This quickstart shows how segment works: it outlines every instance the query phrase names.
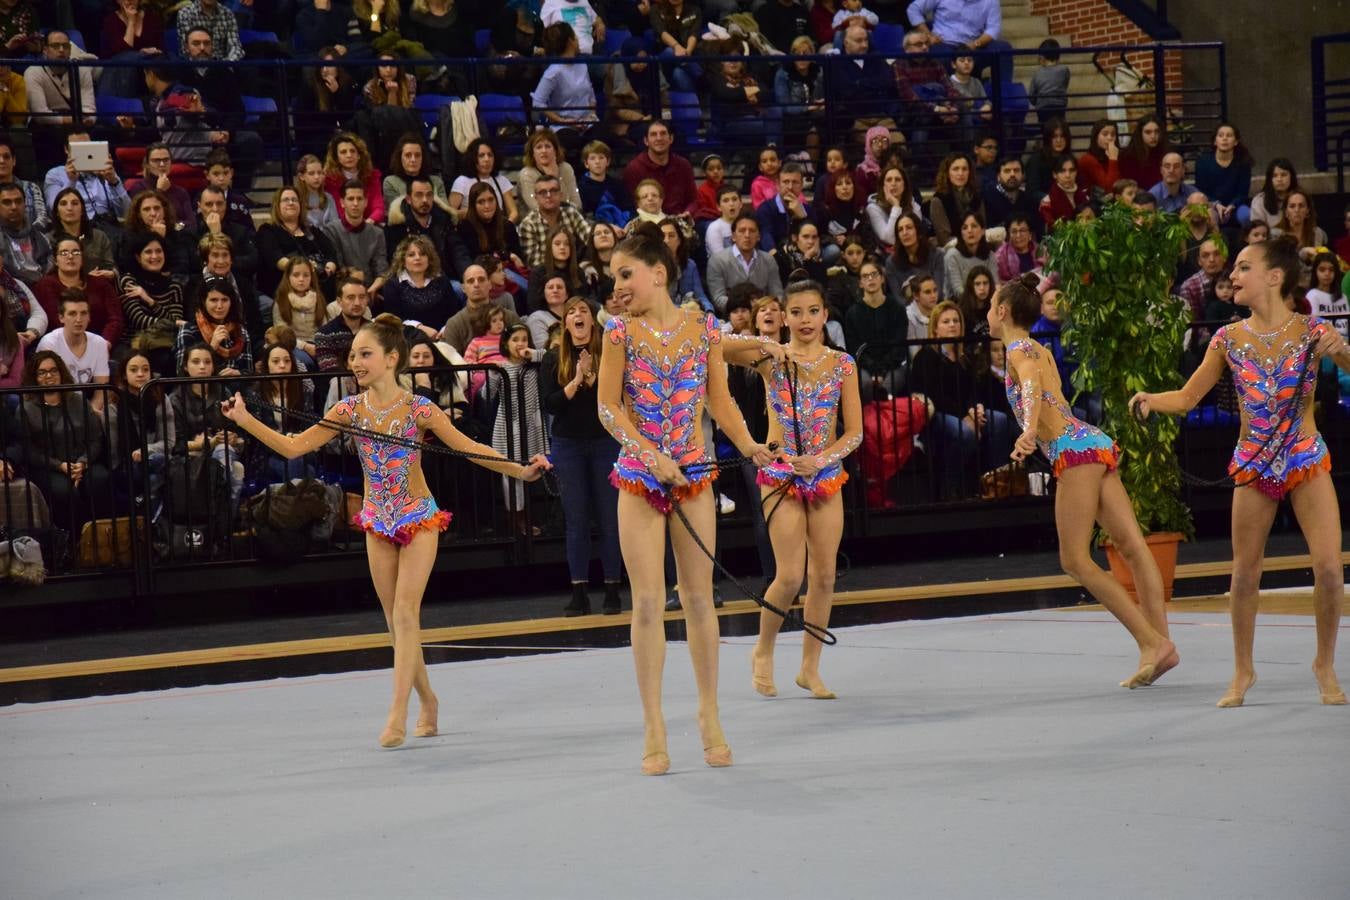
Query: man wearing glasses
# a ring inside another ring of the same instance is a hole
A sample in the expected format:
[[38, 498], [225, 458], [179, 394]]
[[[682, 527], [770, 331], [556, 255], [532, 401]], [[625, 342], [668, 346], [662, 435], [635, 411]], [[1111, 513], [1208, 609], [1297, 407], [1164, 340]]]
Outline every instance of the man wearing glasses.
[[128, 179], [126, 186], [128, 193], [133, 196], [145, 190], [156, 190], [165, 196], [171, 204], [179, 222], [190, 223], [194, 221], [196, 214], [191, 198], [186, 190], [174, 184], [170, 178], [173, 160], [169, 146], [161, 141], [149, 145], [147, 149], [142, 178]]
[[[53, 149], [60, 146], [59, 135], [75, 124], [75, 87], [71, 75], [72, 67], [65, 64], [70, 61], [72, 44], [67, 33], [54, 29], [46, 37], [42, 53], [47, 64], [30, 66], [24, 73], [30, 120], [34, 132], [39, 158], [49, 158]], [[96, 116], [96, 100], [91, 67], [80, 67], [75, 70], [78, 79], [79, 109], [90, 124]]]
[[12, 182], [0, 184], [0, 238], [5, 270], [22, 281], [31, 288], [51, 267], [52, 261], [51, 246], [48, 238], [28, 221], [24, 193], [18, 185]]
[[16, 170], [18, 163], [17, 152], [14, 140], [11, 136], [0, 132], [0, 183], [13, 183], [19, 186], [25, 197], [25, 207], [28, 220], [36, 227], [45, 231], [50, 225], [48, 208], [40, 186], [34, 183], [16, 177]]
[[583, 248], [588, 245], [590, 229], [580, 211], [562, 199], [560, 183], [556, 176], [543, 175], [536, 181], [534, 191], [537, 207], [523, 218], [517, 229], [527, 265], [533, 268], [544, 264], [548, 245], [548, 235], [559, 224], [571, 233], [577, 248]]

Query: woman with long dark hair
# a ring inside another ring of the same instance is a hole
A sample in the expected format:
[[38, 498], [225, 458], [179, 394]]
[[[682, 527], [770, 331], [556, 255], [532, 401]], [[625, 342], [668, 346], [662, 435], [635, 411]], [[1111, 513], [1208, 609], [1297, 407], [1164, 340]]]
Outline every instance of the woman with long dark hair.
[[216, 376], [234, 376], [253, 373], [253, 359], [249, 336], [244, 324], [242, 305], [235, 287], [227, 279], [213, 276], [205, 279], [202, 286], [201, 299], [191, 314], [192, 319], [180, 326], [175, 342], [175, 353], [177, 366], [181, 369], [185, 366], [187, 349], [199, 343], [206, 345], [212, 352]]
[[934, 237], [937, 246], [944, 247], [960, 227], [969, 212], [976, 212], [983, 218], [983, 203], [974, 174], [973, 162], [968, 154], [959, 152], [948, 154], [940, 163], [933, 195], [929, 205]]
[[478, 183], [486, 185], [492, 190], [499, 209], [503, 210], [507, 220], [512, 223], [518, 222], [521, 217], [515, 198], [515, 188], [509, 180], [498, 172], [499, 157], [493, 145], [489, 140], [480, 137], [472, 141], [461, 156], [461, 172], [451, 185], [449, 196], [449, 207], [463, 218], [473, 206], [472, 189]]
[[400, 135], [394, 143], [393, 150], [383, 183], [383, 192], [386, 209], [392, 209], [395, 202], [408, 194], [412, 177], [423, 177], [431, 181], [434, 201], [448, 211], [450, 207], [445, 184], [441, 176], [430, 172], [430, 152], [425, 141], [419, 133], [409, 132]]
[[1107, 118], [1094, 123], [1086, 152], [1078, 160], [1078, 177], [1080, 186], [1085, 187], [1094, 197], [1113, 194], [1115, 182], [1120, 179], [1118, 133], [1116, 124]]
[[1195, 186], [1208, 197], [1222, 227], [1234, 222], [1238, 226], [1245, 226], [1250, 218], [1249, 199], [1253, 160], [1249, 150], [1242, 142], [1240, 132], [1229, 122], [1220, 122], [1214, 132], [1212, 149], [1196, 161]]
[[167, 198], [157, 190], [146, 190], [139, 193], [132, 199], [122, 225], [122, 249], [119, 269], [125, 271], [130, 262], [125, 249], [136, 245], [136, 236], [153, 235], [161, 240], [166, 254], [165, 267], [167, 273], [185, 280], [193, 274], [197, 267], [196, 243], [192, 233], [176, 220], [176, 212]]
[[112, 279], [116, 275], [114, 249], [108, 235], [93, 225], [88, 216], [84, 199], [77, 189], [67, 187], [58, 192], [54, 200], [49, 238], [53, 248], [60, 239], [68, 236], [76, 238], [80, 243], [82, 250], [82, 263], [88, 275]]
[[1268, 164], [1262, 188], [1253, 199], [1250, 208], [1250, 221], [1261, 222], [1272, 228], [1277, 226], [1282, 215], [1284, 201], [1290, 191], [1300, 189], [1296, 170], [1292, 161], [1284, 157], [1277, 157]]
[[262, 294], [274, 298], [290, 260], [297, 256], [307, 258], [313, 266], [318, 285], [327, 294], [332, 295], [338, 267], [336, 249], [326, 234], [311, 225], [307, 219], [299, 190], [292, 186], [284, 186], [273, 193], [270, 220], [259, 227], [256, 239], [259, 261], [256, 279], [258, 289]]
[[1172, 150], [1168, 137], [1165, 123], [1153, 113], [1147, 113], [1136, 121], [1130, 133], [1128, 144], [1121, 150], [1118, 161], [1120, 177], [1136, 181], [1141, 191], [1147, 191], [1161, 181], [1161, 165], [1163, 157]]
[[1032, 196], [1038, 198], [1047, 194], [1052, 185], [1056, 162], [1062, 156], [1071, 152], [1072, 137], [1069, 129], [1064, 120], [1060, 118], [1051, 118], [1042, 125], [1040, 144], [1024, 159], [1025, 186]]
[[466, 211], [455, 231], [452, 241], [452, 257], [457, 275], [462, 275], [464, 269], [480, 256], [489, 255], [510, 264], [507, 271], [518, 276], [522, 288], [528, 283], [522, 273], [527, 271], [522, 256], [523, 252], [516, 227], [510, 222], [498, 204], [497, 191], [489, 184], [477, 183], [469, 191], [469, 203]]
[[618, 453], [618, 445], [602, 425], [597, 412], [596, 384], [603, 339], [590, 305], [581, 297], [572, 297], [564, 306], [559, 344], [545, 355], [539, 384], [542, 408], [551, 419], [552, 455], [562, 493], [568, 567], [572, 585], [572, 598], [563, 611], [566, 616], [586, 615], [592, 611], [586, 589], [589, 579], [592, 525], [597, 534], [605, 588], [603, 611], [607, 616], [621, 612], [619, 589], [622, 577], [617, 516], [617, 491], [608, 479]]
[[[314, 387], [311, 379], [277, 378], [251, 384], [248, 394], [250, 401], [261, 401], [286, 410], [298, 410], [302, 415], [314, 409]], [[312, 470], [306, 461], [288, 459], [273, 452], [258, 439], [251, 439], [245, 452], [245, 470], [252, 476], [265, 474], [270, 483], [283, 482], [292, 478], [309, 476]], [[279, 344], [270, 344], [264, 347], [261, 357], [262, 375], [291, 375], [298, 371], [295, 354], [292, 350]], [[307, 427], [307, 420], [286, 412], [281, 412], [256, 406], [260, 422], [282, 433], [290, 434], [302, 431]]]
[[176, 375], [179, 369], [173, 349], [179, 326], [184, 323], [183, 287], [165, 273], [165, 251], [162, 239], [151, 233], [134, 236], [127, 247], [127, 260], [118, 279], [118, 290], [121, 300], [127, 334], [132, 346], [147, 353], [157, 374], [167, 377]]

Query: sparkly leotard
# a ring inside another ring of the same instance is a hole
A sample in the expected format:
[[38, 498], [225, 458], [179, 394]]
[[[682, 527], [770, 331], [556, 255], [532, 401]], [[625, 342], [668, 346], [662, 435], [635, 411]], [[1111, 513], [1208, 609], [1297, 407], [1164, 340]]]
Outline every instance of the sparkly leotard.
[[[1110, 437], [1100, 430], [1076, 418], [1063, 397], [1058, 372], [1054, 365], [1042, 365], [1043, 361], [1050, 358], [1049, 351], [1029, 339], [1017, 339], [1007, 346], [1007, 353], [1010, 360], [1005, 377], [1005, 387], [1008, 401], [1021, 428], [1026, 429], [1026, 414], [1030, 405], [1024, 393], [1029, 385], [1015, 381], [1011, 358], [1014, 353], [1021, 353], [1034, 362], [1042, 372], [1040, 420], [1037, 429], [1037, 444], [1051, 464], [1055, 477], [1060, 477], [1064, 470], [1077, 466], [1096, 464], [1105, 465], [1108, 472], [1115, 470], [1119, 464], [1120, 449]], [[1054, 435], [1048, 441], [1041, 438], [1043, 430]]]
[[[450, 523], [451, 514], [438, 508], [425, 483], [420, 468], [420, 451], [363, 437], [355, 437], [366, 483], [366, 488], [362, 510], [352, 521], [358, 528], [399, 545], [407, 545], [420, 530], [444, 531]], [[362, 429], [381, 432], [409, 440], [418, 440], [420, 436], [419, 421], [430, 417], [434, 404], [424, 397], [412, 395], [383, 411], [375, 409], [364, 392], [341, 400], [335, 408], [348, 417], [351, 424]]]
[[[827, 349], [814, 363], [774, 364], [766, 383], [768, 405], [772, 415], [768, 438], [790, 456], [820, 455], [834, 443], [843, 382], [855, 374], [856, 367], [852, 356]], [[860, 434], [821, 460], [822, 468], [813, 476], [796, 476], [788, 463], [775, 462], [761, 468], [757, 476], [758, 484], [778, 488], [806, 503], [819, 503], [838, 492], [848, 479], [842, 460], [862, 443]]]
[[[641, 458], [640, 445], [635, 440], [614, 434], [622, 447], [611, 474], [611, 482], [619, 488], [643, 497], [659, 512], [670, 514], [673, 504], [698, 495], [710, 485], [718, 474], [703, 448], [700, 421], [708, 376], [708, 359], [711, 345], [721, 342], [722, 334], [715, 318], [711, 314], [697, 319], [698, 331], [691, 336], [693, 318], [687, 318], [671, 332], [660, 333], [641, 320], [623, 316], [612, 318], [605, 326], [608, 343], [626, 348], [623, 391], [638, 433], [685, 469], [688, 485], [673, 488], [658, 481]], [[601, 420], [613, 434], [615, 430], [613, 413], [601, 405]]]
[[[1222, 352], [1233, 377], [1241, 408], [1242, 430], [1228, 469], [1238, 486], [1251, 486], [1278, 501], [1300, 484], [1331, 469], [1330, 458], [1322, 438], [1316, 430], [1310, 412], [1316, 385], [1317, 359], [1310, 357], [1318, 340], [1328, 329], [1326, 322], [1297, 313], [1278, 331], [1263, 335], [1252, 330], [1246, 321], [1221, 327], [1211, 339], [1210, 350]], [[1305, 375], [1300, 391], [1299, 374]]]

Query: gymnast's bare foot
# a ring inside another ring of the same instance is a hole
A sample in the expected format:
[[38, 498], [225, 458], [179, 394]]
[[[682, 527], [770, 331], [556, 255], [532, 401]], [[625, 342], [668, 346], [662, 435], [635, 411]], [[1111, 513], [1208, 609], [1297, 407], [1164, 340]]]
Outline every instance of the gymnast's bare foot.
[[379, 743], [381, 747], [388, 749], [396, 748], [404, 742], [406, 731], [406, 722], [407, 712], [406, 707], [401, 711], [391, 710], [388, 721], [379, 738]]
[[761, 654], [757, 646], [752, 652], [752, 685], [759, 694], [768, 697], [778, 696], [773, 677], [773, 658], [772, 653]]
[[1133, 689], [1152, 684], [1164, 673], [1180, 662], [1174, 643], [1165, 638], [1156, 649], [1150, 652], [1141, 652], [1140, 665], [1135, 674], [1119, 684], [1123, 687]]
[[1245, 699], [1245, 693], [1257, 682], [1257, 677], [1254, 671], [1248, 672], [1239, 671], [1235, 675], [1226, 694], [1215, 704], [1220, 708], [1231, 708], [1243, 706]]
[[825, 686], [818, 672], [809, 672], [803, 669], [796, 678], [796, 684], [801, 688], [810, 692], [815, 699], [837, 699], [837, 695]]
[[732, 752], [725, 738], [716, 709], [709, 711], [700, 711], [698, 718], [699, 728], [704, 749], [705, 763], [711, 767], [727, 767], [732, 765]]
[[429, 698], [419, 699], [419, 716], [414, 731], [414, 736], [420, 738], [438, 735], [438, 700], [433, 693]]
[[1347, 705], [1347, 696], [1340, 686], [1333, 666], [1321, 666], [1314, 662], [1313, 672], [1317, 680], [1321, 694], [1321, 702], [1325, 705]]
[[670, 767], [670, 760], [668, 755], [665, 730], [661, 729], [648, 729], [644, 738], [644, 752], [641, 769], [643, 775], [658, 776], [666, 774]]

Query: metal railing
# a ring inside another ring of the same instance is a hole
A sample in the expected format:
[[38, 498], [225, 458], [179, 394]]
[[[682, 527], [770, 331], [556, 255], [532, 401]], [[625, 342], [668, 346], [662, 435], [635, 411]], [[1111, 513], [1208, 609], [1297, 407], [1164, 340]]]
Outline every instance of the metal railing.
[[1344, 171], [1347, 163], [1346, 142], [1350, 140], [1350, 71], [1345, 62], [1350, 56], [1350, 31], [1313, 37], [1311, 43], [1313, 149], [1315, 167], [1323, 171], [1334, 168], [1338, 178], [1338, 192], [1344, 192]]

